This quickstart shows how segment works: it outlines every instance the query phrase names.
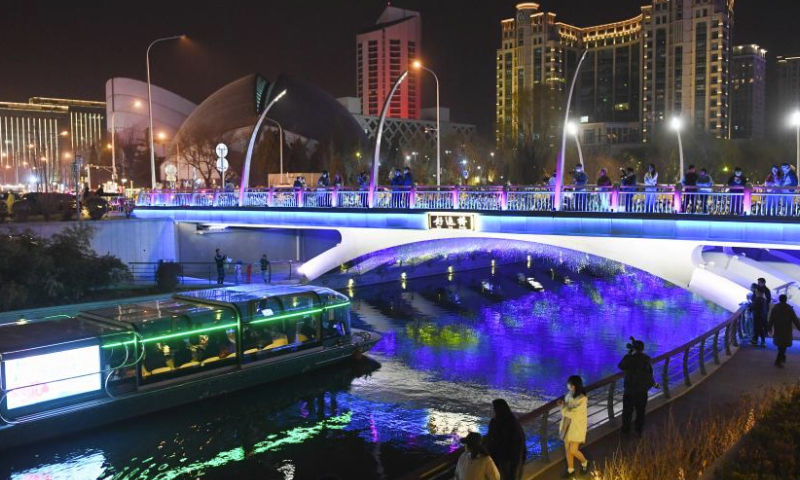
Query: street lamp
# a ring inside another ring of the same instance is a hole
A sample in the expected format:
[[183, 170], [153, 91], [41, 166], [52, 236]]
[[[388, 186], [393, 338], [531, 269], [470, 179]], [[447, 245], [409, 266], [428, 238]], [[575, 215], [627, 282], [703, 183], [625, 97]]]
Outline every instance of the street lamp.
[[441, 143], [440, 107], [440, 90], [438, 77], [435, 72], [425, 66], [418, 60], [413, 63], [414, 68], [418, 70], [424, 70], [432, 74], [434, 77], [436, 85], [436, 134], [437, 144], [436, 148], [437, 152], [437, 171], [436, 176], [437, 182], [437, 186], [441, 186], [441, 165], [440, 161]]
[[579, 72], [584, 61], [588, 53], [588, 49], [583, 52], [574, 72], [566, 103], [564, 126], [562, 136], [561, 148], [559, 156], [559, 161], [557, 165], [555, 190], [554, 195], [553, 207], [556, 211], [561, 209], [563, 180], [565, 165], [564, 166], [567, 130], [566, 126], [569, 121], [570, 109], [574, 90]]
[[176, 35], [178, 36], [165, 37], [154, 40], [147, 48], [146, 57], [147, 82], [148, 96], [149, 129], [149, 144], [150, 152], [151, 174], [151, 188], [155, 190], [156, 184], [155, 161], [153, 134], [153, 122], [152, 103], [151, 84], [150, 67], [149, 54], [152, 47], [156, 44], [162, 42], [185, 38], [185, 35]]
[[797, 147], [796, 160], [796, 172], [800, 173], [800, 110], [797, 110], [791, 115], [790, 120], [791, 125], [796, 128]]
[[377, 178], [379, 170], [380, 150], [382, 135], [386, 117], [388, 113], [391, 101], [396, 91], [405, 79], [407, 78], [409, 71], [405, 70], [398, 78], [389, 93], [385, 101], [380, 118], [376, 135], [376, 140], [375, 153], [373, 159], [373, 171], [370, 180], [370, 191], [368, 195], [369, 199], [368, 202], [371, 206], [373, 203], [374, 195]]
[[575, 122], [569, 122], [567, 125], [567, 130], [570, 135], [574, 137], [576, 144], [579, 156], [580, 165], [585, 169], [584, 159], [582, 153], [579, 136], [580, 130], [579, 125]]
[[287, 90], [284, 89], [267, 105], [255, 126], [249, 142], [244, 164], [240, 189], [239, 206], [243, 208], [245, 199], [245, 194], [249, 181], [249, 174], [253, 151], [258, 134], [267, 114], [274, 105], [287, 94]]
[[670, 126], [677, 134], [679, 149], [679, 160], [680, 160], [678, 180], [680, 182], [683, 177], [684, 173], [684, 155], [682, 146], [682, 142], [681, 131], [683, 127], [683, 120], [679, 117], [674, 117], [670, 122]]
[[282, 183], [284, 181], [283, 174], [283, 162], [284, 156], [283, 152], [284, 136], [282, 125], [277, 121], [269, 118], [265, 118], [265, 120], [275, 124], [279, 129], [279, 146], [280, 168], [280, 178]]

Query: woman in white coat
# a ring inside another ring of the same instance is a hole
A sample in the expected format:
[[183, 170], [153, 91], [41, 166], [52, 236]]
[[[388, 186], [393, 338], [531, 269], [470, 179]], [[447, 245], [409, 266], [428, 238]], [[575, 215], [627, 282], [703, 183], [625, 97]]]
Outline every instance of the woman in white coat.
[[585, 443], [588, 426], [588, 400], [581, 376], [570, 376], [567, 385], [569, 391], [563, 400], [558, 401], [561, 408], [562, 418], [560, 426], [560, 435], [564, 442], [568, 469], [563, 477], [570, 478], [574, 475], [574, 460], [578, 459], [581, 463], [581, 474], [588, 473], [588, 461], [579, 449], [580, 444]]

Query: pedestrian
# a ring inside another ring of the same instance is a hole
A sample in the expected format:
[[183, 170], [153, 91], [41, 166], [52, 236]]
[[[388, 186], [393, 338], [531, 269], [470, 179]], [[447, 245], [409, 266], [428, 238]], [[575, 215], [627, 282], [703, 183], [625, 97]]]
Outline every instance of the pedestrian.
[[800, 321], [792, 306], [787, 303], [787, 295], [781, 294], [779, 297], [779, 303], [773, 308], [769, 318], [767, 329], [772, 333], [774, 345], [779, 349], [775, 363], [777, 367], [783, 368], [786, 361], [786, 350], [793, 345], [793, 340], [792, 325], [800, 331]]
[[588, 474], [588, 461], [579, 449], [580, 445], [586, 442], [586, 436], [588, 428], [588, 399], [581, 376], [574, 375], [568, 378], [567, 383], [568, 392], [563, 399], [557, 402], [561, 409], [562, 418], [560, 424], [560, 436], [564, 443], [567, 463], [567, 470], [564, 477], [570, 478], [575, 474], [574, 460], [578, 459], [581, 463], [581, 474]]
[[759, 286], [755, 283], [750, 285], [750, 290], [746, 296], [746, 301], [741, 305], [746, 307], [744, 312], [743, 329], [745, 334], [751, 341], [754, 337], [753, 308], [753, 299]]
[[265, 284], [271, 282], [271, 267], [266, 253], [262, 255], [260, 261], [260, 265], [261, 275], [263, 280]]
[[[781, 185], [783, 187], [798, 187], [798, 181], [797, 172], [795, 172], [791, 165], [787, 163], [783, 163], [781, 167], [783, 175]], [[793, 188], [787, 192], [790, 193], [794, 193]]]
[[242, 282], [242, 270], [243, 262], [240, 260], [238, 260], [235, 265], [234, 268], [235, 284], [239, 286]]
[[330, 179], [329, 174], [327, 170], [323, 170], [322, 174], [318, 180], [317, 185], [318, 187], [323, 188], [328, 188], [330, 185]]
[[294, 182], [293, 184], [293, 188], [297, 190], [302, 190], [303, 186], [303, 183], [300, 176], [298, 176]]
[[769, 174], [764, 181], [766, 201], [762, 202], [766, 211], [761, 212], [762, 214], [771, 215], [775, 214], [780, 203], [780, 195], [783, 178], [783, 174], [781, 168], [776, 165], [773, 165]]
[[583, 168], [583, 164], [576, 164], [572, 172], [573, 182], [576, 191], [585, 191], [585, 188], [588, 182], [588, 177]]
[[697, 183], [698, 190], [702, 193], [707, 193], [704, 195], [700, 195], [699, 200], [702, 205], [702, 209], [703, 213], [709, 213], [710, 209], [708, 203], [710, 196], [708, 194], [713, 192], [714, 183], [706, 168], [701, 168], [698, 176]]
[[658, 173], [654, 164], [650, 164], [648, 167], [648, 171], [645, 173], [644, 180], [646, 195], [645, 205], [646, 205], [646, 213], [654, 213], [656, 203], [658, 180]]
[[743, 198], [745, 185], [747, 184], [747, 178], [744, 176], [741, 167], [735, 167], [733, 175], [728, 180], [729, 192], [735, 195], [730, 195], [730, 213], [736, 215], [741, 215], [743, 212]]
[[630, 433], [634, 410], [636, 415], [634, 426], [636, 434], [641, 435], [644, 427], [649, 388], [658, 386], [654, 379], [650, 357], [644, 353], [645, 345], [642, 341], [632, 339], [632, 343], [628, 344], [629, 352], [623, 358], [617, 367], [624, 372], [624, 385], [621, 433], [626, 434]]
[[483, 445], [480, 433], [476, 432], [470, 432], [467, 436], [460, 441], [465, 447], [465, 451], [459, 458], [455, 472], [455, 480], [500, 480], [501, 477], [497, 467], [489, 453]]
[[333, 182], [333, 186], [336, 187], [342, 187], [343, 185], [343, 180], [340, 174], [337, 172], [334, 177]]
[[492, 402], [493, 410], [493, 416], [489, 424], [488, 432], [484, 440], [486, 446], [501, 474], [500, 479], [505, 480], [520, 480], [522, 472], [522, 467], [526, 458], [525, 434], [520, 423], [504, 399], [496, 399]]
[[225, 271], [225, 267], [226, 255], [221, 254], [220, 250], [218, 247], [215, 251], [214, 261], [216, 265], [217, 273], [217, 285], [224, 285]]
[[760, 276], [757, 280], [758, 289], [763, 292], [766, 298], [768, 306], [772, 303], [772, 299], [771, 292], [770, 288], [766, 286], [766, 279]]
[[577, 211], [586, 211], [588, 202], [587, 194], [585, 192], [588, 181], [588, 177], [581, 164], [576, 164], [571, 173], [572, 177], [574, 194], [565, 194], [565, 201], [572, 199], [572, 204], [571, 209]]
[[402, 204], [401, 198], [403, 186], [403, 178], [399, 169], [395, 168], [393, 172], [390, 182], [392, 192], [391, 196], [393, 208], [400, 208]]
[[596, 183], [599, 191], [600, 207], [601, 211], [608, 211], [610, 208], [610, 201], [612, 182], [609, 176], [606, 168], [601, 168]]
[[681, 182], [686, 193], [683, 208], [684, 212], [689, 213], [694, 213], [697, 203], [696, 193], [697, 189], [696, 187], [699, 176], [694, 165], [689, 165], [687, 172], [684, 175]]
[[359, 186], [360, 190], [367, 190], [369, 186], [369, 177], [366, 171], [364, 170], [358, 175], [357, 180], [357, 182]]
[[757, 346], [760, 338], [760, 347], [766, 347], [765, 341], [767, 330], [767, 324], [769, 308], [769, 303], [763, 290], [756, 286], [751, 303], [751, 308], [753, 319], [753, 335], [750, 342], [752, 346]]
[[781, 183], [781, 192], [782, 206], [776, 214], [790, 216], [794, 214], [794, 198], [792, 194], [795, 193], [795, 189], [798, 185], [798, 181], [797, 172], [787, 163], [783, 163], [781, 167], [783, 175]]
[[625, 198], [626, 212], [632, 212], [634, 208], [637, 182], [637, 177], [633, 168], [631, 167], [626, 167], [622, 182], [622, 187], [623, 195]]

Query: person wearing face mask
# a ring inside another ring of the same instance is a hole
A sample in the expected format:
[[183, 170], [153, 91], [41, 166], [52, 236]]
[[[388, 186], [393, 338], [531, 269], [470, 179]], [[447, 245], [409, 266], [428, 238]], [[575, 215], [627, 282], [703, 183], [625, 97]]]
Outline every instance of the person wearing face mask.
[[565, 478], [572, 478], [575, 472], [574, 465], [575, 458], [581, 462], [581, 474], [588, 474], [588, 461], [579, 448], [581, 444], [585, 443], [588, 426], [588, 399], [581, 376], [569, 376], [567, 383], [568, 392], [563, 400], [559, 400], [558, 404], [561, 409], [562, 418], [560, 424], [559, 432], [565, 446], [567, 465], [567, 470], [563, 476]]
[[773, 215], [780, 202], [779, 200], [780, 188], [782, 186], [783, 176], [781, 168], [776, 165], [773, 165], [769, 174], [766, 178], [764, 182], [766, 196], [763, 206], [766, 210], [760, 213], [768, 215]]
[[747, 179], [743, 174], [741, 167], [735, 167], [733, 175], [728, 179], [729, 192], [735, 194], [730, 197], [730, 206], [731, 214], [740, 215], [743, 213], [743, 198], [744, 188], [747, 183]]

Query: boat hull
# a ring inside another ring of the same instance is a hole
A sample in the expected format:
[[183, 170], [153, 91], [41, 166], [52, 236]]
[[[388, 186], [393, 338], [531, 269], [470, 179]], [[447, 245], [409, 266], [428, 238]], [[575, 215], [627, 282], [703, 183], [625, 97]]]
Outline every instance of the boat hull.
[[352, 343], [328, 347], [318, 347], [267, 360], [234, 365], [212, 373], [186, 377], [142, 387], [137, 391], [112, 398], [106, 397], [63, 408], [21, 423], [0, 426], [0, 450], [17, 447], [135, 417], [226, 394], [232, 392], [299, 375], [353, 358], [357, 358], [371, 349], [380, 338], [374, 332], [355, 341], [356, 334]]

